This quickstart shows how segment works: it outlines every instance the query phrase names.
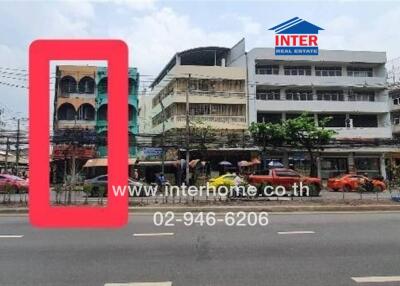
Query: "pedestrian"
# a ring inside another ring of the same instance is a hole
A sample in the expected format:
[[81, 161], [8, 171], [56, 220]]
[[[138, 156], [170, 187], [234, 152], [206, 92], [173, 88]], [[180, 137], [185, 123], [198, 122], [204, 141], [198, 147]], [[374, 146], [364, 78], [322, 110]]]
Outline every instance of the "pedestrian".
[[139, 179], [139, 174], [137, 169], [134, 169], [133, 174], [133, 180], [134, 180], [138, 181]]

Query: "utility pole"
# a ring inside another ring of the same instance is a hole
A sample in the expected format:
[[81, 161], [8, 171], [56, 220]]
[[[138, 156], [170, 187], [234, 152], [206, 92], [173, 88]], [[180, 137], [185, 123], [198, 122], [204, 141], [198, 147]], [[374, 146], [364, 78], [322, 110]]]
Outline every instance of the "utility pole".
[[17, 122], [17, 128], [16, 145], [16, 162], [15, 160], [16, 166], [16, 174], [14, 175], [18, 175], [19, 170], [19, 166], [20, 150], [20, 119], [18, 119]]
[[189, 144], [190, 139], [189, 136], [190, 128], [189, 124], [190, 120], [189, 113], [189, 100], [190, 86], [191, 74], [189, 74], [188, 77], [188, 81], [186, 93], [186, 185], [189, 186], [189, 174], [190, 174], [189, 169], [190, 151], [189, 153], [190, 142]]
[[7, 135], [6, 140], [6, 146], [5, 161], [5, 170], [7, 173], [8, 165], [8, 159], [10, 146], [9, 145], [9, 138]]
[[165, 152], [164, 148], [165, 128], [165, 122], [166, 118], [165, 113], [165, 108], [162, 101], [161, 97], [159, 97], [159, 101], [162, 111], [162, 129], [161, 148], [161, 173], [164, 174], [165, 174]]

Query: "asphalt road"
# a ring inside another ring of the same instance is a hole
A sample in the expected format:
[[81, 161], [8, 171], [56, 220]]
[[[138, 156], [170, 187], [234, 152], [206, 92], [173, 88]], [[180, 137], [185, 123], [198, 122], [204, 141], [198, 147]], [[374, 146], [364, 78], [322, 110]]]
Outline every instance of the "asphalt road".
[[[31, 228], [25, 216], [0, 216], [0, 285], [104, 285], [108, 283], [169, 282], [155, 285], [193, 286], [200, 285], [233, 286], [238, 285], [305, 285], [309, 286], [334, 285], [400, 285], [400, 282], [358, 283], [351, 277], [360, 277], [369, 281], [369, 276], [383, 276], [382, 280], [400, 279], [387, 276], [400, 276], [400, 213], [317, 214], [270, 214], [268, 226], [249, 227], [232, 227], [219, 223], [214, 226], [185, 226], [179, 223], [172, 227], [158, 227], [153, 224], [151, 215], [132, 215], [128, 227], [115, 230], [47, 230]], [[141, 285], [137, 284], [113, 284], [118, 285]]]

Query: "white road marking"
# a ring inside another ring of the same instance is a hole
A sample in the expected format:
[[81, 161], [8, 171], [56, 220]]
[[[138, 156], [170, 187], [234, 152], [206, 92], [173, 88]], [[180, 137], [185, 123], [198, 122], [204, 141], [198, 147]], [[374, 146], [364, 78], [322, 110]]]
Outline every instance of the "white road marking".
[[368, 277], [352, 277], [352, 281], [353, 280], [358, 283], [373, 283], [392, 282], [400, 282], [400, 276], [370, 276]]
[[282, 235], [299, 234], [315, 234], [315, 232], [313, 231], [281, 231], [283, 232], [278, 232], [278, 234]]
[[20, 238], [24, 237], [24, 235], [0, 235], [0, 238]]
[[107, 283], [103, 286], [172, 286], [172, 282], [168, 281], [166, 282], [145, 282], [121, 283]]
[[172, 236], [175, 234], [173, 233], [134, 233], [133, 236], [136, 237], [141, 237], [158, 236]]

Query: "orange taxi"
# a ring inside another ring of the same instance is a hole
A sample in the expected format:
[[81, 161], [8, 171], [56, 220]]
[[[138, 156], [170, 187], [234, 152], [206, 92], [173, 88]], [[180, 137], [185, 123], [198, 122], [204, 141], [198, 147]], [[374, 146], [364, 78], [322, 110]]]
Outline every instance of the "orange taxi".
[[339, 191], [348, 192], [355, 191], [366, 182], [370, 180], [373, 186], [376, 191], [385, 191], [386, 187], [385, 183], [379, 179], [370, 179], [366, 176], [354, 174], [347, 174], [339, 177], [333, 178], [328, 179], [327, 186], [329, 191]]

